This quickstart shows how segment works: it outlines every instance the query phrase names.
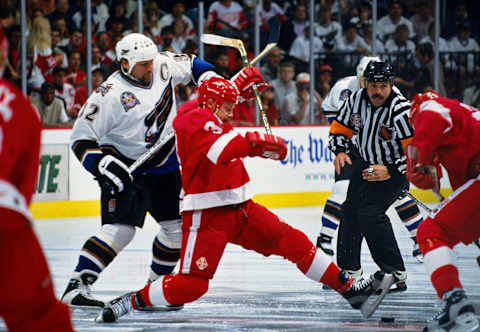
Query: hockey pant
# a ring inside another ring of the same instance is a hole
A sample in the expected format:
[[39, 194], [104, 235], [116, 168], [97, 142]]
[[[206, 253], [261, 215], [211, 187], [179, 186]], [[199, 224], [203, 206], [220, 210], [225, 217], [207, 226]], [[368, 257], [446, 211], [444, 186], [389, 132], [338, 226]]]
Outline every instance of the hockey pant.
[[390, 273], [394, 271], [405, 271], [404, 263], [394, 235], [390, 221], [386, 214], [388, 207], [396, 200], [403, 189], [408, 188], [408, 183], [405, 176], [399, 175], [393, 176], [386, 181], [370, 182], [362, 179], [362, 170], [370, 166], [361, 159], [356, 159], [353, 163], [352, 175], [346, 200], [342, 206], [342, 214], [337, 243], [337, 262], [340, 268], [348, 270], [359, 270], [361, 266], [360, 258], [362, 241], [365, 237], [373, 259], [383, 271]]
[[468, 244], [480, 237], [480, 207], [477, 200], [480, 196], [480, 176], [475, 179], [470, 180], [456, 190], [442, 202], [441, 208], [427, 218], [420, 226], [418, 230], [417, 239], [421, 250], [424, 256], [424, 261], [427, 272], [430, 276], [433, 285], [436, 290], [439, 297], [441, 298], [443, 293], [455, 287], [462, 288], [459, 278], [459, 273], [455, 261], [455, 256], [452, 248], [460, 242]]
[[279, 255], [293, 262], [310, 279], [321, 282], [340, 292], [345, 291], [345, 285], [340, 283], [338, 276], [340, 271], [327, 255], [315, 247], [305, 234], [282, 221], [274, 214], [264, 207], [250, 200], [239, 205], [184, 212], [182, 228], [183, 232], [180, 271], [174, 276], [163, 276], [139, 292], [147, 305], [182, 304], [196, 300], [208, 290], [209, 279], [213, 278], [227, 243], [231, 243], [239, 245], [246, 249], [253, 250], [266, 256], [273, 255]]
[[26, 217], [12, 210], [0, 208], [1, 221], [0, 226], [0, 255], [1, 259], [0, 282], [2, 289], [0, 296], [0, 315], [4, 320], [9, 332], [38, 332], [42, 331], [61, 332], [73, 332], [68, 305], [62, 303], [56, 298], [52, 281], [47, 262], [37, 238], [29, 222]]

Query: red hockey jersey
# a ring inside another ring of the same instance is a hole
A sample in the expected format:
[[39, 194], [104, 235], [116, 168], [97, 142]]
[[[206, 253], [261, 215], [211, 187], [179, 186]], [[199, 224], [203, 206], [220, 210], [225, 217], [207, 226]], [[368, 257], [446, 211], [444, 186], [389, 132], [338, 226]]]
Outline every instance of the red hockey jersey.
[[250, 186], [250, 180], [241, 158], [248, 155], [248, 144], [245, 138], [235, 131], [229, 123], [223, 123], [208, 109], [186, 109], [180, 111], [172, 124], [176, 135], [177, 153], [181, 167], [182, 183], [184, 194], [181, 211], [196, 210], [241, 203], [246, 201], [252, 197]]
[[415, 120], [414, 127], [415, 133], [412, 142], [419, 150], [419, 163], [429, 165], [433, 165], [434, 154], [438, 155], [441, 163], [447, 170], [452, 188], [455, 190], [476, 174], [472, 174], [472, 162], [474, 157], [479, 157], [480, 151], [480, 110], [464, 104], [456, 100], [440, 97], [433, 100], [426, 101], [420, 105], [420, 111]]
[[37, 178], [39, 163], [40, 144], [41, 122], [38, 114], [29, 101], [20, 90], [5, 80], [0, 79], [0, 206], [9, 209], [17, 211], [29, 218], [28, 206], [34, 192]]

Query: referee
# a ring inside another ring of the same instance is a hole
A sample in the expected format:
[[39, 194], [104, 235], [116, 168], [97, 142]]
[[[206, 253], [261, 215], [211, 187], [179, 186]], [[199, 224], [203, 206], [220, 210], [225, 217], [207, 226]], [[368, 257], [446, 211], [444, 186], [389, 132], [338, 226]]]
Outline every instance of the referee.
[[[337, 175], [346, 164], [352, 165], [352, 172], [346, 199], [342, 206], [342, 213], [337, 244], [337, 261], [340, 268], [353, 272], [361, 268], [360, 255], [362, 239], [365, 237], [374, 261], [385, 272], [395, 274], [397, 290], [406, 290], [406, 275], [405, 266], [386, 211], [404, 189], [408, 189], [409, 185], [405, 176], [406, 164], [405, 148], [413, 135], [413, 130], [408, 122], [409, 102], [400, 94], [392, 90], [393, 80], [393, 69], [387, 62], [374, 60], [369, 63], [364, 73], [366, 88], [360, 89], [353, 93], [343, 105], [331, 126], [329, 138], [329, 148], [337, 155], [334, 164]], [[348, 143], [355, 133], [353, 143], [357, 146], [360, 156], [352, 155]]]

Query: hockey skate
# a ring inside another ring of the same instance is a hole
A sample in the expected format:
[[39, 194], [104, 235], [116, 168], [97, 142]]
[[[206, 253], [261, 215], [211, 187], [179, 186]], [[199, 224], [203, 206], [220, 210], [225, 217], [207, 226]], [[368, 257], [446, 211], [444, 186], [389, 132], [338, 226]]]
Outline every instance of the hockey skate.
[[78, 278], [71, 278], [63, 295], [62, 296], [61, 301], [68, 304], [72, 306], [87, 307], [104, 307], [104, 302], [94, 299], [91, 294], [90, 287], [90, 283], [87, 282], [88, 276], [83, 275], [82, 277]]
[[431, 321], [429, 321], [423, 331], [433, 332], [442, 332], [446, 331], [457, 332], [476, 332], [480, 331], [480, 323], [478, 318], [475, 314], [473, 305], [468, 299], [463, 289], [455, 288], [444, 294], [443, 299], [445, 305], [443, 309], [438, 313], [434, 317]]
[[131, 301], [133, 293], [127, 293], [107, 303], [95, 320], [97, 322], [104, 322], [108, 323], [115, 322], [118, 318], [127, 314], [134, 309]]
[[[352, 283], [349, 289], [342, 295], [350, 304], [353, 308], [360, 309], [363, 316], [367, 318], [373, 314], [384, 298], [394, 281], [393, 275], [383, 273], [382, 271], [377, 271], [376, 273], [371, 275], [367, 278], [360, 277]], [[378, 291], [380, 291], [378, 296], [370, 302], [368, 301], [371, 295], [372, 295]], [[341, 278], [350, 278], [346, 272], [342, 270]]]
[[324, 251], [327, 255], [332, 256], [334, 255], [334, 252], [332, 244], [332, 237], [329, 236], [325, 234], [322, 233], [318, 236], [317, 240], [317, 244], [316, 242], [317, 247]]
[[416, 260], [417, 262], [422, 263], [424, 262], [423, 255], [415, 238], [412, 238], [412, 239], [414, 242], [413, 246], [412, 255]]
[[[389, 293], [394, 293], [406, 291], [407, 289], [406, 281], [407, 277], [407, 273], [404, 271], [395, 271], [392, 273], [394, 280], [394, 282], [392, 286], [389, 291]], [[377, 296], [382, 291], [378, 290], [377, 290]]]

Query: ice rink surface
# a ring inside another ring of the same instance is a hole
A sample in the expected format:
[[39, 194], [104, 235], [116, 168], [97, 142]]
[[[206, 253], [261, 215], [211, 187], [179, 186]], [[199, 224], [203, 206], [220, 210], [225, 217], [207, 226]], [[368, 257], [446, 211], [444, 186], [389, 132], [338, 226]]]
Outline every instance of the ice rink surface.
[[[431, 318], [441, 307], [422, 264], [417, 263], [411, 255], [412, 243], [398, 217], [389, 211], [393, 226], [406, 264], [408, 276], [406, 292], [388, 295], [376, 313], [369, 319], [363, 319], [360, 312], [353, 310], [341, 296], [330, 290], [323, 290], [322, 285], [309, 280], [291, 263], [279, 257], [265, 257], [234, 245], [228, 246], [207, 294], [194, 303], [186, 304], [183, 310], [172, 312], [135, 312], [121, 318], [118, 322], [111, 324], [98, 324], [93, 321], [99, 310], [73, 309], [73, 316], [75, 331], [116, 332], [159, 331], [327, 331], [421, 331], [427, 319]], [[98, 231], [100, 223], [98, 218], [40, 220], [35, 222], [37, 232], [48, 259], [56, 288], [57, 296], [61, 296], [76, 264], [80, 248], [86, 239]], [[151, 256], [152, 239], [158, 232], [158, 225], [148, 216], [144, 229], [138, 230], [135, 238], [102, 274], [93, 287], [93, 294], [100, 299], [108, 300], [126, 292], [142, 288], [147, 278]], [[460, 244], [455, 249], [460, 269], [460, 277], [467, 293], [476, 303], [480, 303], [480, 270], [475, 258], [480, 254], [480, 250], [473, 245], [467, 246]], [[274, 209], [274, 211], [288, 223], [302, 230], [315, 242], [320, 228], [321, 207], [303, 208]], [[363, 270], [369, 273], [377, 269], [370, 256], [365, 243], [362, 252]], [[394, 323], [384, 323], [379, 319], [383, 316], [395, 317]], [[5, 326], [0, 318], [0, 331], [6, 331]]]

